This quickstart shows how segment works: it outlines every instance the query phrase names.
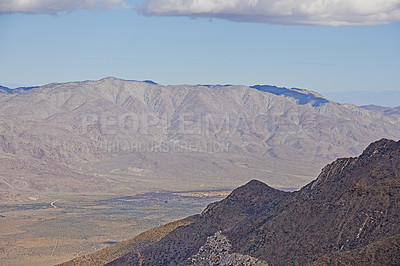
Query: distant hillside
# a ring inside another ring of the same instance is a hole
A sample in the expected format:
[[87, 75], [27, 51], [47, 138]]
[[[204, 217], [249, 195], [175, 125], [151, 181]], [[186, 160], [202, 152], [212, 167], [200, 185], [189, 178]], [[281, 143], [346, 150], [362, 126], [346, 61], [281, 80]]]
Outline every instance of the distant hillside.
[[399, 244], [400, 230], [399, 218], [400, 214], [400, 142], [383, 139], [372, 144], [357, 158], [339, 159], [325, 167], [317, 179], [296, 192], [289, 193], [280, 191], [254, 180], [232, 192], [226, 199], [209, 205], [195, 220], [188, 224], [177, 228], [158, 241], [143, 248], [136, 248], [108, 265], [211, 265], [218, 260], [220, 265], [236, 265], [245, 261], [250, 265], [340, 265], [344, 264], [359, 265], [398, 265], [400, 261], [400, 248]]
[[128, 195], [149, 190], [192, 190], [201, 187], [205, 189], [231, 189], [255, 177], [271, 186], [293, 190], [299, 188], [312, 180], [323, 165], [338, 157], [359, 155], [369, 143], [381, 138], [400, 139], [400, 115], [394, 114], [389, 116], [379, 111], [362, 108], [352, 105], [335, 103], [314, 92], [294, 88], [290, 89], [261, 85], [251, 87], [230, 85], [187, 85], [163, 86], [151, 81], [129, 81], [113, 78], [107, 78], [97, 81], [74, 82], [16, 89], [2, 89], [0, 96], [0, 175], [0, 200], [23, 201], [30, 197], [44, 196], [49, 193], [107, 193], [115, 195]]
[[[361, 108], [372, 111], [381, 113], [382, 115], [389, 116], [395, 116], [400, 115], [400, 106], [396, 107], [384, 107], [373, 105], [367, 105], [365, 106], [361, 106]], [[399, 105], [400, 103], [400, 98], [399, 100]]]

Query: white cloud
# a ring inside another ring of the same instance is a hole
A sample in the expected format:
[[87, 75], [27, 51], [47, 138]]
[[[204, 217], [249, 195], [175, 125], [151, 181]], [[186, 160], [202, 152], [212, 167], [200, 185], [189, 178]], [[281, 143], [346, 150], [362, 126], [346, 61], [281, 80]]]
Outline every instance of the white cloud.
[[126, 6], [124, 0], [0, 0], [0, 13], [33, 13], [56, 14], [63, 11], [72, 11], [78, 9], [106, 9], [122, 7]]
[[396, 21], [400, 21], [400, 0], [146, 0], [137, 8], [137, 12], [142, 15], [159, 16], [184, 16], [195, 17], [218, 18], [234, 21], [297, 25], [327, 25], [331, 26], [348, 25], [371, 25], [388, 23]]
[[[369, 25], [384, 24], [400, 20], [400, 0], [134, 0], [143, 2], [135, 8], [138, 14], [152, 16], [179, 16], [217, 18], [233, 21], [294, 25], [327, 25], [331, 26], [348, 25]], [[35, 13], [56, 14], [63, 11], [72, 11], [78, 9], [100, 9], [123, 8], [132, 8], [126, 4], [131, 0], [0, 0], [0, 14], [9, 13]]]

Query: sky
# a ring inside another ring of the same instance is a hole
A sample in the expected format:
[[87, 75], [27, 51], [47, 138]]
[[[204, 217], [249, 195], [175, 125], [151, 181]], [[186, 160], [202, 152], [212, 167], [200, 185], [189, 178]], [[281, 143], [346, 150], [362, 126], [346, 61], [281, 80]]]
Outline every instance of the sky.
[[20, 85], [28, 86], [82, 80], [96, 80], [110, 76], [132, 80], [152, 80], [161, 84], [239, 84], [248, 85], [263, 84], [310, 89], [321, 93], [330, 92], [371, 91], [400, 91], [400, 0], [298, 0], [104, 0], [0, 0], [0, 84], [12, 87]]

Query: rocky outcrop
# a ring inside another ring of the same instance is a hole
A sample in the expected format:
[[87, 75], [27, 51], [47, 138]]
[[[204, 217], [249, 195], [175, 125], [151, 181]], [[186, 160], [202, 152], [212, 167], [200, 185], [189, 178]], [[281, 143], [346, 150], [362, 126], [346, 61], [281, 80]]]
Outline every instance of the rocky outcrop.
[[232, 265], [255, 266], [267, 266], [268, 264], [256, 258], [246, 255], [236, 253], [232, 253], [232, 246], [227, 238], [219, 231], [213, 235], [207, 238], [206, 244], [202, 246], [197, 254], [189, 258], [185, 263], [185, 265], [202, 266], [209, 266], [216, 265], [227, 266]]

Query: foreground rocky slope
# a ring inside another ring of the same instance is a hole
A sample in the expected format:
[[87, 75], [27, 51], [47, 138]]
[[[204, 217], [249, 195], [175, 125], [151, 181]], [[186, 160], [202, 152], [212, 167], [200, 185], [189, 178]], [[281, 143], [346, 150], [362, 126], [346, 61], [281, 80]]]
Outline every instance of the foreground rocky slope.
[[92, 254], [85, 255], [74, 259], [65, 263], [59, 265], [61, 266], [86, 265], [103, 265], [112, 261], [130, 252], [133, 252], [137, 250], [140, 250], [161, 239], [166, 235], [177, 227], [186, 225], [196, 220], [197, 216], [186, 217], [187, 218], [169, 223], [146, 231], [131, 239], [121, 242], [100, 250]]
[[357, 265], [369, 264], [382, 265], [398, 265], [400, 261], [399, 255], [400, 217], [400, 142], [383, 139], [372, 144], [357, 158], [339, 159], [325, 167], [317, 179], [296, 192], [283, 192], [272, 188], [258, 181], [254, 180], [232, 192], [226, 199], [209, 205], [206, 210], [191, 223], [177, 228], [158, 241], [142, 249], [136, 249], [110, 263], [110, 265], [181, 265], [185, 263], [191, 265], [213, 265], [213, 261], [238, 263], [246, 260], [251, 265], [303, 265], [307, 264], [324, 265], [340, 265], [344, 262]]

